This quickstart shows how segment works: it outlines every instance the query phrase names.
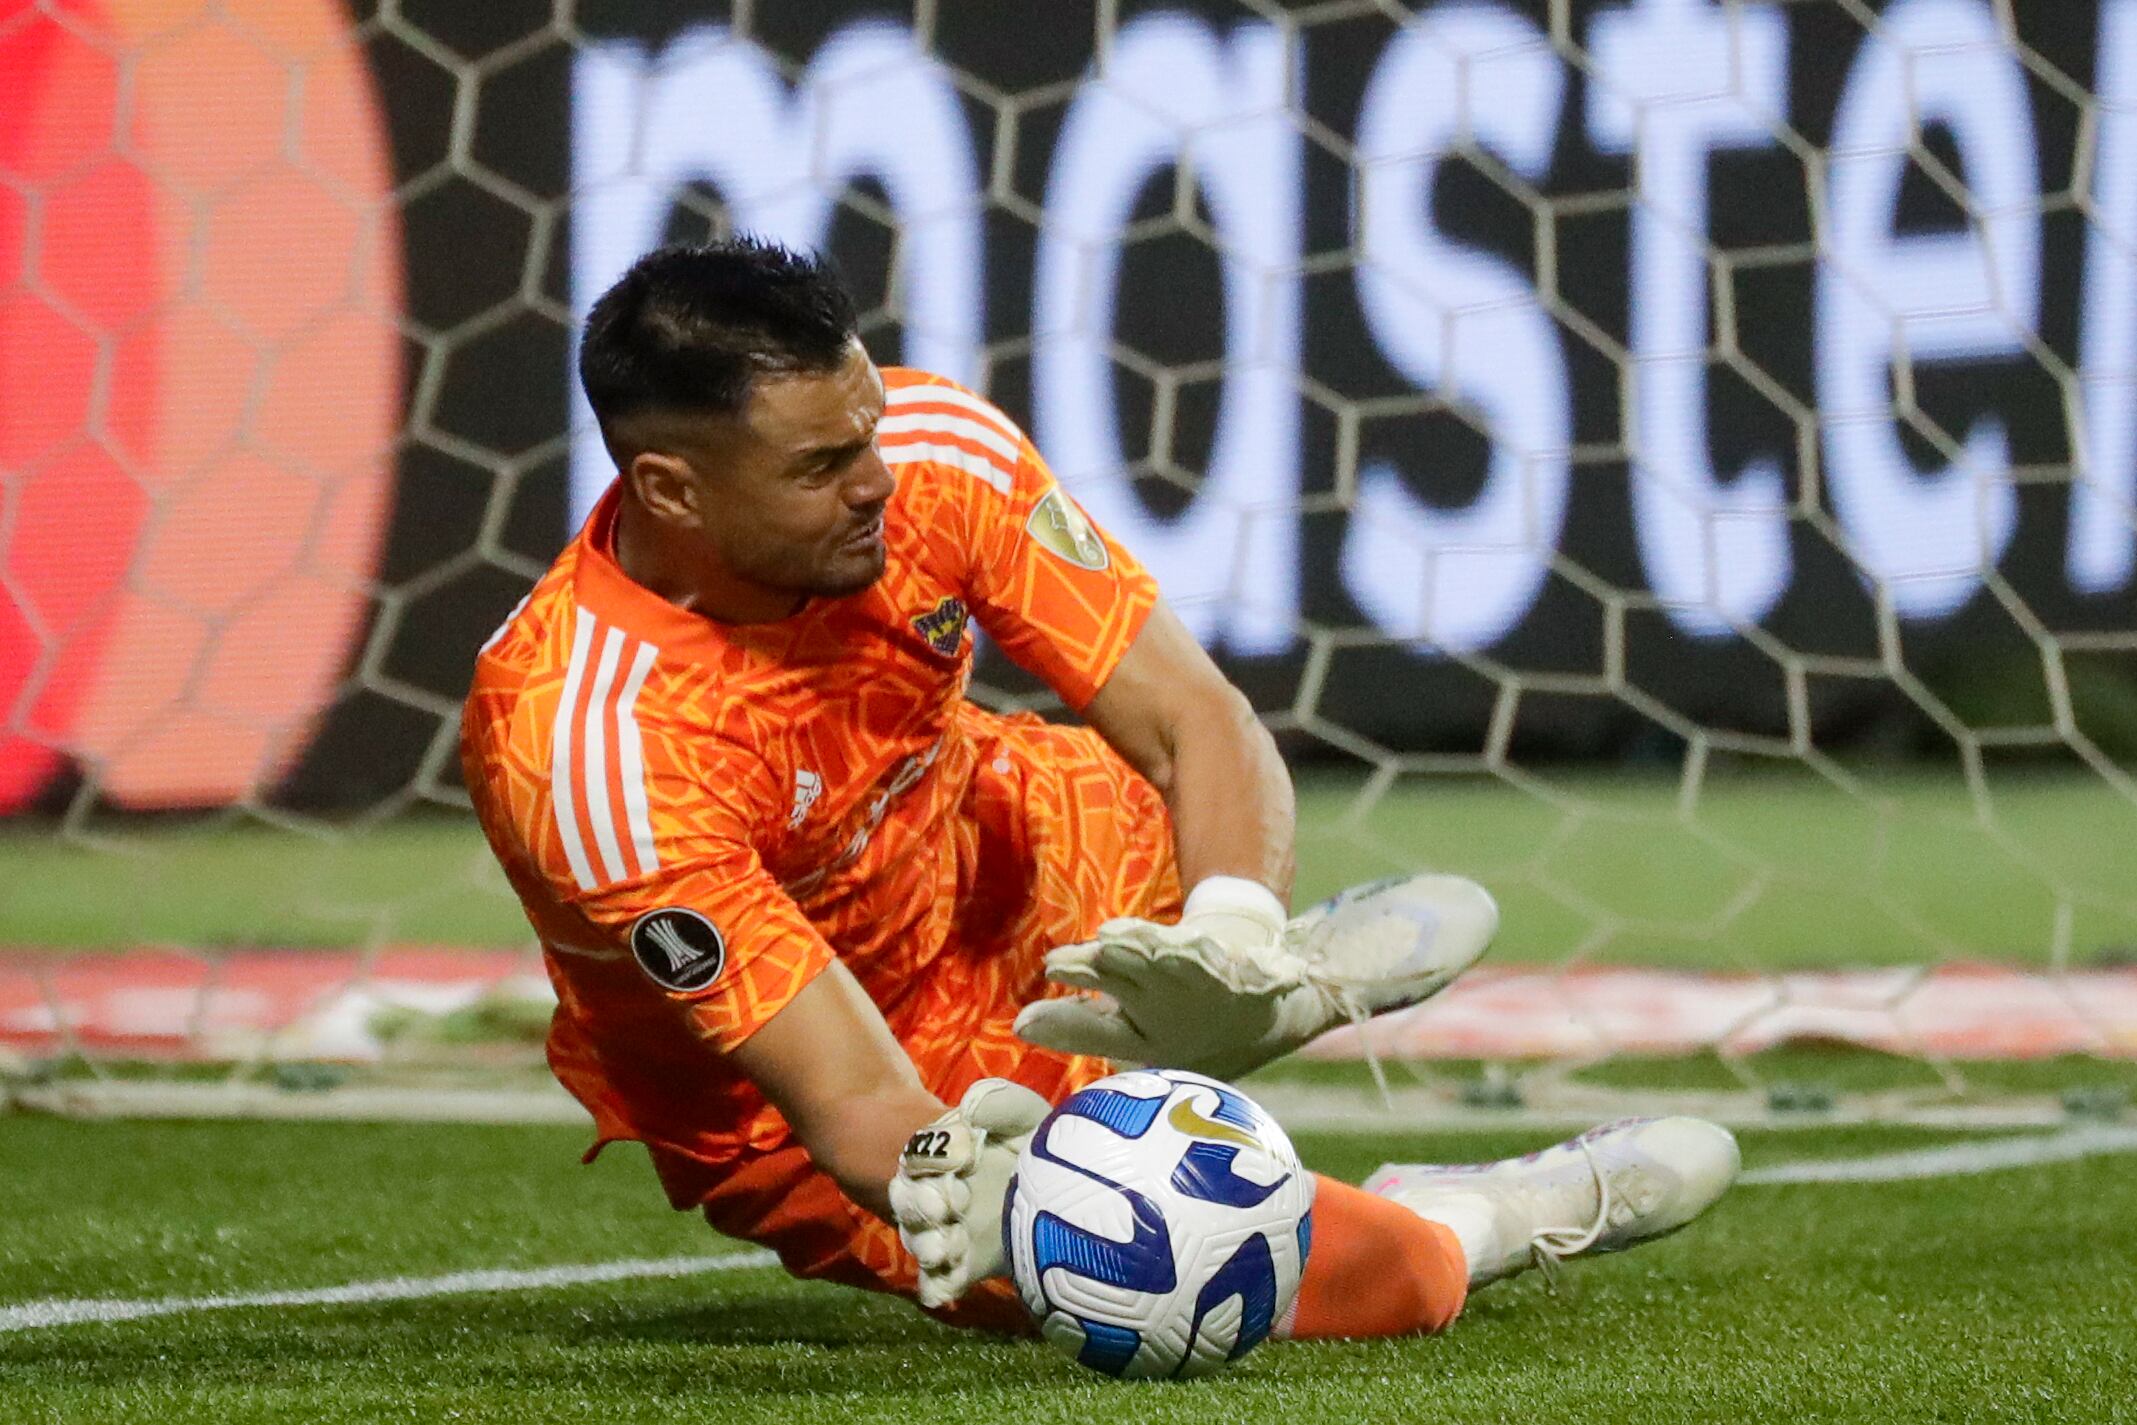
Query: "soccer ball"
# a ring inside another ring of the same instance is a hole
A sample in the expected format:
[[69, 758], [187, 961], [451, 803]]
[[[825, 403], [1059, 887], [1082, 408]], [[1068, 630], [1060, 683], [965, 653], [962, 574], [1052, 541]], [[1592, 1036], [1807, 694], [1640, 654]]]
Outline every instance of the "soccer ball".
[[1126, 1378], [1199, 1377], [1238, 1358], [1267, 1336], [1296, 1294], [1309, 1248], [1314, 1183], [1280, 1126], [1238, 1090], [1201, 1075], [1175, 1069], [1114, 1074], [1069, 1097], [1043, 1120], [1020, 1155], [1004, 1216], [1005, 1250], [1020, 1295], [1048, 1341], [1096, 1370]]

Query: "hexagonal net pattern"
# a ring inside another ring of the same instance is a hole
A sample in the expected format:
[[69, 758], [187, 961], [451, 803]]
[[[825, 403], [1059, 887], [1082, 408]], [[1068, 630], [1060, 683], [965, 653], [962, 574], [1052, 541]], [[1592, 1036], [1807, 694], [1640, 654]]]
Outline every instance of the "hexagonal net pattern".
[[[830, 251], [858, 297], [872, 354], [964, 380], [1024, 424], [1068, 491], [1146, 563], [1276, 734], [1299, 784], [1299, 902], [1423, 866], [1475, 876], [1504, 914], [1493, 958], [1441, 997], [1310, 1051], [1389, 1061], [1404, 1109], [1563, 1112], [1702, 1097], [1744, 1114], [1846, 1104], [1887, 1116], [1983, 1107], [2018, 1118], [2117, 1104], [2137, 1034], [2137, 0], [2022, 6], [2006, 0], [1063, 1], [1005, 16], [983, 0], [678, 6], [659, 0], [5, 0], [0, 20], [0, 727], [0, 1067], [48, 1085], [202, 1082], [237, 1107], [260, 1085], [420, 1076], [395, 1112], [457, 1112], [450, 1090], [523, 1073], [547, 1012], [539, 954], [471, 819], [454, 754], [471, 659], [614, 475], [571, 376], [575, 328], [596, 294], [650, 246], [747, 230]], [[1047, 690], [984, 649], [974, 695], [995, 706], [1058, 709]], [[1350, 1111], [1296, 1074], [1304, 1112]]]

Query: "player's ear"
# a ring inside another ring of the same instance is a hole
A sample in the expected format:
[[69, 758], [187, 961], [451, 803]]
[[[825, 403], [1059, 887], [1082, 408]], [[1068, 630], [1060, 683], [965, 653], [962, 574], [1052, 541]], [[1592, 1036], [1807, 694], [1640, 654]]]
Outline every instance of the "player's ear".
[[662, 451], [642, 450], [633, 455], [624, 472], [624, 479], [642, 506], [663, 521], [693, 525], [699, 522], [702, 495], [689, 462], [678, 455]]

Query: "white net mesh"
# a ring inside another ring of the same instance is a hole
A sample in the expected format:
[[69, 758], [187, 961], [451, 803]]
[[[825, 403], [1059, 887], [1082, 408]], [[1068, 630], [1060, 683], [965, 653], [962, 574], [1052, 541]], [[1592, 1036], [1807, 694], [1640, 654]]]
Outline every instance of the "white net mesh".
[[[539, 962], [456, 783], [457, 706], [475, 647], [544, 566], [610, 473], [568, 379], [575, 316], [639, 251], [741, 227], [832, 250], [861, 295], [875, 352], [972, 381], [1017, 414], [1084, 505], [1141, 555], [1282, 736], [1301, 785], [1301, 899], [1424, 865], [1473, 874], [1501, 899], [1505, 929], [1488, 969], [1375, 1036], [1429, 1100], [1586, 1112], [1596, 1094], [1727, 1092], [1747, 1111], [1844, 1102], [1889, 1115], [1992, 1100], [2014, 1115], [2114, 1106], [2137, 1048], [2137, 780], [2137, 0], [2027, 7], [1970, 0], [1395, 5], [1391, 3], [990, 6], [523, 4], [20, 0], [0, 6], [0, 257], [11, 279], [0, 305], [0, 811], [0, 1041], [19, 1078], [250, 1086], [325, 1082], [312, 1063], [426, 1067], [467, 1086], [530, 1064], [541, 1021]], [[981, 670], [990, 701], [1049, 704], [998, 658]], [[391, 1111], [460, 1111], [432, 1088]]]

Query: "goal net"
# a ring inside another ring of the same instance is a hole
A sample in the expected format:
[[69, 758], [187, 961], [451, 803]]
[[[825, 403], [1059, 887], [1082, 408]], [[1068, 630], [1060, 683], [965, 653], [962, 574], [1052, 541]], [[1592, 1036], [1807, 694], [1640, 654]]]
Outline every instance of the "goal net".
[[[0, 1062], [18, 1104], [261, 1112], [534, 1113], [546, 993], [539, 955], [473, 824], [455, 761], [458, 708], [475, 651], [561, 546], [612, 473], [570, 377], [575, 325], [594, 295], [648, 247], [744, 229], [830, 250], [861, 297], [872, 352], [974, 384], [1023, 421], [1075, 497], [1142, 558], [1279, 736], [1300, 788], [1299, 899], [1426, 866], [1475, 876], [1503, 907], [1492, 959], [1437, 1001], [1329, 1039], [1266, 1084], [1326, 1123], [1375, 1110], [1339, 1061], [1376, 1056], [1403, 1112], [1591, 1114], [1608, 1101], [1700, 1101], [1732, 1116], [2115, 1113], [2137, 1075], [2137, 0], [1927, 0], [1131, 3], [691, 4], [649, 0], [5, 0], [0, 41]], [[996, 705], [1054, 708], [1044, 689], [988, 655], [977, 692]]]

